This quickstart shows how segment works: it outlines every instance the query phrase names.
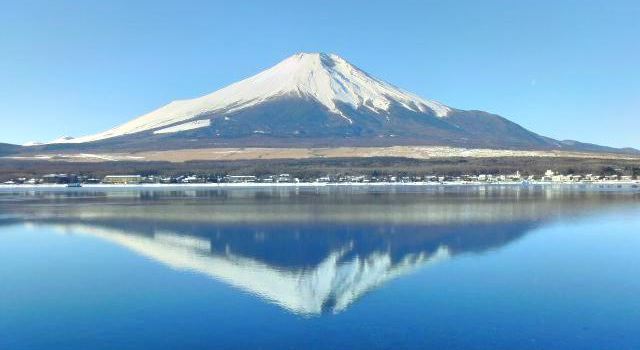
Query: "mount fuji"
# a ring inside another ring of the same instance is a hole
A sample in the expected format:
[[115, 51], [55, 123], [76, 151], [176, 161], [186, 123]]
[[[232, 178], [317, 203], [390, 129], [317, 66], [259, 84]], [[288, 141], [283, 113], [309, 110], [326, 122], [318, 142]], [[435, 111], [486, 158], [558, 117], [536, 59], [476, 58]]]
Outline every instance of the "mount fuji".
[[75, 138], [63, 137], [44, 145], [35, 145], [30, 147], [47, 150], [65, 149], [118, 150], [134, 151], [215, 147], [310, 147], [423, 145], [522, 150], [556, 150], [606, 152], [628, 152], [633, 150], [617, 149], [571, 141], [559, 141], [536, 134], [500, 116], [480, 111], [470, 111], [453, 108], [436, 101], [425, 99], [376, 78], [356, 67], [337, 55], [320, 53], [298, 53], [260, 73], [199, 98], [175, 101], [121, 125], [100, 133]]

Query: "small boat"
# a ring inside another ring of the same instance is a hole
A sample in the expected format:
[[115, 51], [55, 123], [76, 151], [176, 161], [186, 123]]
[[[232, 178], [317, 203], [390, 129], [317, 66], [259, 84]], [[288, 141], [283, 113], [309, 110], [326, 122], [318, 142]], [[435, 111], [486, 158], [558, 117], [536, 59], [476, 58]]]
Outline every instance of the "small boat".
[[67, 186], [69, 188], [77, 188], [82, 187], [82, 184], [79, 182], [71, 182], [73, 183], [68, 183]]

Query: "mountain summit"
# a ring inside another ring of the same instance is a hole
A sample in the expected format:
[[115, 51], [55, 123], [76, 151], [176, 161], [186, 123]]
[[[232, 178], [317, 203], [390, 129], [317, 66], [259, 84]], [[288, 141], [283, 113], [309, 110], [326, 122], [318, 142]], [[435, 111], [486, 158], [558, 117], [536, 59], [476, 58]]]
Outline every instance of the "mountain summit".
[[372, 76], [336, 55], [320, 53], [298, 53], [260, 73], [199, 98], [175, 101], [131, 121], [98, 134], [74, 138], [61, 138], [48, 145], [81, 145], [83, 149], [107, 146], [111, 149], [145, 150], [156, 149], [241, 146], [263, 146], [284, 147], [307, 146], [345, 146], [435, 145], [511, 149], [546, 149], [610, 151], [615, 149], [572, 142], [562, 142], [533, 133], [502, 117], [484, 112], [459, 110], [405, 91]]
[[323, 106], [328, 112], [340, 117], [350, 124], [354, 124], [347, 111], [343, 112], [339, 105], [344, 104], [355, 110], [364, 109], [371, 113], [388, 117], [390, 106], [396, 104], [416, 113], [430, 113], [444, 118], [451, 109], [437, 102], [423, 99], [372, 77], [337, 55], [321, 53], [298, 53], [282, 61], [276, 65], [256, 75], [199, 98], [176, 101], [124, 124], [99, 134], [76, 138], [58, 139], [52, 143], [76, 143], [93, 141], [151, 130], [172, 126], [174, 132], [209, 126], [210, 123], [186, 124], [181, 127], [179, 123], [210, 114], [229, 114], [267, 102], [287, 97], [312, 100]]

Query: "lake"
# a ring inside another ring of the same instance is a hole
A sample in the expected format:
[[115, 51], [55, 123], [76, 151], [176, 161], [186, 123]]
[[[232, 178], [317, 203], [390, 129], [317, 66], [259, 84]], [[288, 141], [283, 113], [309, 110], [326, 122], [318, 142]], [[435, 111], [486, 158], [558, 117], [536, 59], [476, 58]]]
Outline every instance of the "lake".
[[217, 189], [10, 191], [0, 193], [0, 349], [398, 349], [640, 349], [640, 192], [573, 191], [540, 187], [500, 186], [435, 187], [387, 187]]

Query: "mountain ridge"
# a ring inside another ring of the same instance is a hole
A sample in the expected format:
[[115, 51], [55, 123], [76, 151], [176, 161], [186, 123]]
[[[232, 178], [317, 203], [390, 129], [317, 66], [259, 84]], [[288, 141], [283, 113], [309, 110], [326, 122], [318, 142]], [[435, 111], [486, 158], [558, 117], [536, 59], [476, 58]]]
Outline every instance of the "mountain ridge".
[[335, 54], [315, 53], [298, 53], [257, 74], [198, 98], [174, 101], [128, 122], [100, 133], [74, 138], [60, 138], [48, 144], [29, 146], [34, 150], [113, 149], [133, 151], [174, 148], [223, 147], [286, 147], [307, 146], [312, 147], [420, 145], [527, 150], [557, 150], [618, 153], [640, 153], [632, 149], [620, 149], [572, 141], [560, 141], [534, 133], [501, 116], [483, 111], [457, 109], [433, 100], [425, 99], [374, 77]]

